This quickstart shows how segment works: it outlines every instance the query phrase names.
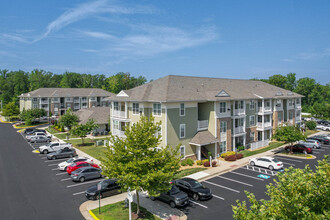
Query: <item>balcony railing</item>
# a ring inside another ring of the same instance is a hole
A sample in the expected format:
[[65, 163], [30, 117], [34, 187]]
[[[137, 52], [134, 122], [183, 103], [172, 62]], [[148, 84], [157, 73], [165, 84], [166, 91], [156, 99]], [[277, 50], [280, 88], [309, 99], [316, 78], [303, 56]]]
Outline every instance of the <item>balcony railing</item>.
[[271, 112], [271, 107], [269, 106], [267, 107], [263, 107], [265, 108], [259, 107], [258, 106], [258, 111], [259, 113], [266, 112]]
[[203, 130], [207, 130], [208, 128], [208, 120], [198, 120], [198, 131]]
[[80, 103], [80, 100], [78, 99], [74, 99], [74, 103]]
[[126, 117], [125, 111], [121, 111], [115, 110], [113, 112], [113, 116], [124, 117]]
[[249, 144], [248, 143], [248, 147], [252, 150], [255, 150], [259, 148], [264, 147], [269, 145], [269, 140], [265, 140], [263, 141], [254, 142]]
[[82, 102], [86, 103], [87, 101], [87, 99], [81, 99], [81, 103]]
[[295, 106], [297, 109], [301, 109], [301, 104], [295, 104]]
[[55, 100], [53, 99], [50, 101], [53, 103], [59, 103], [60, 101], [60, 99]]
[[234, 115], [244, 115], [245, 113], [245, 109], [234, 109]]
[[47, 100], [42, 100], [41, 99], [40, 104], [49, 104], [49, 101]]
[[125, 135], [125, 131], [122, 131], [118, 129], [113, 129], [112, 134], [117, 136], [120, 137], [127, 137]]
[[271, 123], [272, 122], [267, 122], [261, 123], [263, 122], [258, 122], [257, 127], [257, 128], [262, 129], [268, 128], [272, 126]]
[[238, 134], [246, 132], [245, 131], [245, 130], [243, 126], [239, 126], [241, 127], [235, 127], [234, 132], [234, 134]]

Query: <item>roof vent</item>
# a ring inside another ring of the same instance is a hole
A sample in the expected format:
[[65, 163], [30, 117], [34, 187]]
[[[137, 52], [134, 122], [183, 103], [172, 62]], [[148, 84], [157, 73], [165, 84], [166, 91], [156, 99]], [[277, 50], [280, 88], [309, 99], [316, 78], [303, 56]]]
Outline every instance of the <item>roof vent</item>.
[[275, 94], [275, 96], [283, 96], [283, 93], [281, 91], [277, 91]]
[[286, 94], [289, 96], [293, 96], [294, 95], [293, 92], [291, 92], [291, 91]]
[[230, 95], [225, 91], [223, 90], [219, 92], [216, 96], [217, 97], [230, 97]]

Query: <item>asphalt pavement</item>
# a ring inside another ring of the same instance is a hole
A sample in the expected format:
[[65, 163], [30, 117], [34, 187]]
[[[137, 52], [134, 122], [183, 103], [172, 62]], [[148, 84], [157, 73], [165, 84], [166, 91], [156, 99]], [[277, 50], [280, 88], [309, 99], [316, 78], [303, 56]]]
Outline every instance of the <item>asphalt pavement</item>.
[[0, 123], [0, 188], [1, 192], [0, 209], [0, 219], [30, 220], [42, 220], [47, 219], [51, 220], [66, 219], [79, 220], [84, 219], [79, 210], [80, 204], [86, 200], [83, 196], [79, 197], [73, 197], [72, 190], [65, 185], [58, 183], [64, 178], [59, 175], [55, 175], [54, 171], [45, 160], [41, 159], [42, 155], [38, 154], [32, 153], [32, 148], [26, 141], [21, 134], [16, 132], [12, 125]]

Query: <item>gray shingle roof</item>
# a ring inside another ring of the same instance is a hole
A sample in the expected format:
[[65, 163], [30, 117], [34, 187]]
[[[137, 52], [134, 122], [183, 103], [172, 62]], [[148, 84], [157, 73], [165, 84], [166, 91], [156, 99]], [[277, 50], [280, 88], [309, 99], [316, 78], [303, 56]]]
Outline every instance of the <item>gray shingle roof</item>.
[[85, 97], [102, 96], [107, 97], [115, 94], [109, 92], [102, 89], [94, 88], [40, 88], [38, 89], [21, 95], [18, 97], [80, 97]]
[[195, 136], [191, 139], [189, 143], [195, 145], [202, 146], [210, 144], [219, 142], [219, 140], [214, 137], [208, 130], [204, 130], [206, 131], [201, 131], [197, 132]]
[[79, 118], [79, 123], [81, 124], [85, 124], [90, 118], [94, 119], [95, 123], [98, 124], [107, 124], [109, 120], [110, 116], [110, 108], [108, 107], [96, 107], [92, 108], [89, 108], [81, 109], [73, 113], [76, 114]]
[[[180, 76], [170, 75], [132, 89], [123, 91], [128, 95], [128, 97], [122, 96], [114, 96], [107, 98], [108, 100], [121, 101], [134, 101], [157, 102], [169, 102], [192, 101], [206, 101], [229, 100], [248, 99], [269, 98], [277, 98], [302, 97], [303, 96], [275, 86], [266, 83], [261, 81], [249, 80], [232, 79], [214, 78], [200, 77]], [[225, 96], [226, 92], [229, 96]]]

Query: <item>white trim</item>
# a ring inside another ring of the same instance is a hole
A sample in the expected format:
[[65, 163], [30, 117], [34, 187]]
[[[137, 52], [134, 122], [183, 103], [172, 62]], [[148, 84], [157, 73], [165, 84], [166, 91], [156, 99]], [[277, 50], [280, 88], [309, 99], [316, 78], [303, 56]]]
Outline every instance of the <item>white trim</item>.
[[[162, 117], [162, 104], [159, 102], [155, 102], [157, 103], [152, 103], [152, 113], [154, 117]], [[157, 114], [156, 116], [154, 113], [154, 106], [155, 104], [159, 104], [160, 106], [160, 115]]]
[[165, 146], [167, 146], [167, 122], [168, 118], [167, 109], [167, 105], [163, 106], [165, 107]]
[[[140, 113], [140, 104], [137, 102], [132, 102], [132, 114], [135, 115], [139, 115]], [[134, 104], [137, 104], [138, 106], [138, 112], [136, 113], [134, 113]]]
[[119, 92], [116, 96], [119, 97], [129, 97], [123, 90]]
[[[256, 124], [256, 119], [255, 115], [250, 115], [249, 118], [249, 127], [252, 126], [255, 126]], [[251, 120], [252, 122], [251, 118], [254, 117], [254, 123], [251, 125]]]
[[[185, 116], [186, 108], [185, 107], [185, 103], [181, 103], [179, 105], [179, 116]], [[184, 114], [181, 114], [181, 109], [182, 111], [181, 106], [183, 104], [183, 108]]]
[[[186, 152], [185, 145], [181, 145], [180, 148], [180, 157], [183, 157], [185, 158], [186, 154]], [[181, 150], [183, 147], [184, 151], [184, 155], [182, 156], [181, 154]]]
[[[185, 138], [186, 132], [186, 124], [180, 124], [179, 131], [179, 135], [180, 139]], [[181, 136], [181, 130], [182, 126], [184, 129], [184, 136]]]
[[214, 134], [215, 138], [217, 138], [217, 120], [216, 105], [218, 103], [214, 102], [214, 114], [215, 126], [215, 130], [214, 128], [215, 134], [214, 132], [215, 136]]

